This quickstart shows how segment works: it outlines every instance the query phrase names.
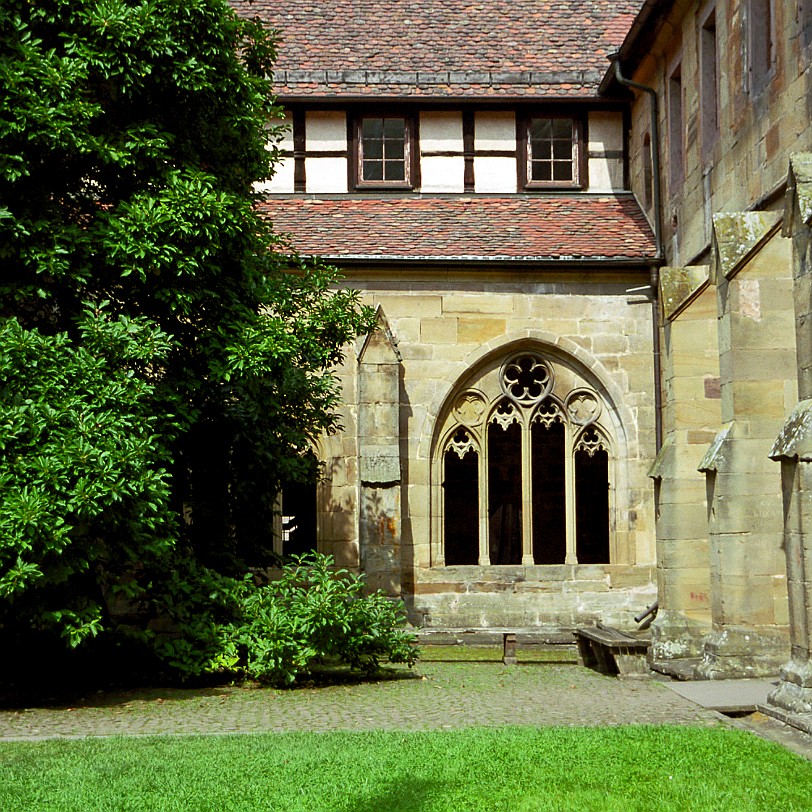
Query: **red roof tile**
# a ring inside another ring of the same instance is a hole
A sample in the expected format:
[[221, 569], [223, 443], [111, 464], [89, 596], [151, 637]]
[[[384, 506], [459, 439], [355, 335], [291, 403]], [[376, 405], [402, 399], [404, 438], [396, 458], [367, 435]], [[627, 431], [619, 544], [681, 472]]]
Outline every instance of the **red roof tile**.
[[261, 211], [272, 219], [276, 231], [290, 234], [295, 248], [305, 255], [319, 255], [340, 263], [344, 260], [517, 260], [534, 261], [602, 258], [618, 260], [653, 257], [655, 249], [651, 228], [632, 195], [606, 196], [582, 195], [440, 197], [436, 196], [305, 197], [269, 196], [260, 205]]
[[453, 96], [486, 97], [522, 96], [593, 97], [607, 69], [606, 55], [619, 47], [641, 5], [641, 0], [503, 0], [488, 2], [472, 0], [330, 0], [230, 0], [233, 7], [243, 16], [259, 17], [280, 31], [281, 41], [275, 79], [279, 97], [391, 96], [424, 98]]

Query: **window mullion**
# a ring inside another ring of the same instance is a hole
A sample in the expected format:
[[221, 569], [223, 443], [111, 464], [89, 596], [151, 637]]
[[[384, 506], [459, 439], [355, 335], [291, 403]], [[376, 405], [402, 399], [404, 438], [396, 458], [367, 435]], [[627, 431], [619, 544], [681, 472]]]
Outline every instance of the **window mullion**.
[[530, 566], [534, 565], [533, 551], [532, 502], [532, 468], [531, 421], [524, 419], [522, 429], [522, 566]]
[[565, 429], [565, 490], [566, 512], [566, 546], [565, 565], [577, 565], [576, 545], [575, 476], [575, 464], [572, 426], [566, 422]]
[[490, 545], [489, 532], [488, 509], [489, 501], [488, 468], [488, 447], [488, 430], [486, 422], [483, 432], [483, 438], [480, 444], [481, 451], [479, 455], [479, 498], [480, 502], [479, 515], [479, 566], [490, 566], [489, 543]]

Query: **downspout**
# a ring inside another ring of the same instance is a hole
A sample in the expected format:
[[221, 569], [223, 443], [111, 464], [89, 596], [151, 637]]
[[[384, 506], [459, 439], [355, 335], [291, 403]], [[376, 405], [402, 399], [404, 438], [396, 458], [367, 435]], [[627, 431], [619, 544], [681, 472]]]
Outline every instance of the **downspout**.
[[655, 89], [626, 78], [621, 74], [619, 51], [608, 56], [614, 67], [614, 77], [619, 84], [647, 93], [650, 97], [651, 125], [650, 123], [653, 184], [655, 255], [650, 265], [650, 280], [652, 311], [655, 415], [655, 450], [658, 454], [663, 444], [661, 369], [660, 320], [659, 297], [659, 270], [664, 261], [664, 251], [662, 233], [662, 193], [659, 155], [660, 151], [659, 112], [658, 96]]

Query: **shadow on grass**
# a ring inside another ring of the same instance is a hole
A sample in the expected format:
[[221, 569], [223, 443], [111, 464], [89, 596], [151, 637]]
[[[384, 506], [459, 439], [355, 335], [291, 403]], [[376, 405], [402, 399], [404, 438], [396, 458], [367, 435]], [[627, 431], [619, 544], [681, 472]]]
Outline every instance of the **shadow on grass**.
[[340, 809], [346, 812], [418, 812], [423, 809], [436, 808], [436, 800], [442, 793], [444, 789], [440, 782], [412, 779], [401, 781], [373, 795], [369, 793], [357, 796], [353, 799], [344, 799]]

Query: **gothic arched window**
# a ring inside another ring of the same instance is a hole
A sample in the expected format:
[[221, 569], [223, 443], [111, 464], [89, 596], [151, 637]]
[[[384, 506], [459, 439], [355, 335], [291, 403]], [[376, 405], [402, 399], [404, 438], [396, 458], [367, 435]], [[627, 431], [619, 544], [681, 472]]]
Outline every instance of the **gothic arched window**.
[[573, 370], [529, 350], [509, 356], [501, 365], [493, 365], [456, 397], [444, 424], [438, 458], [441, 499], [442, 562], [446, 565], [546, 565], [609, 562], [611, 446], [608, 433], [601, 424], [602, 400]]

